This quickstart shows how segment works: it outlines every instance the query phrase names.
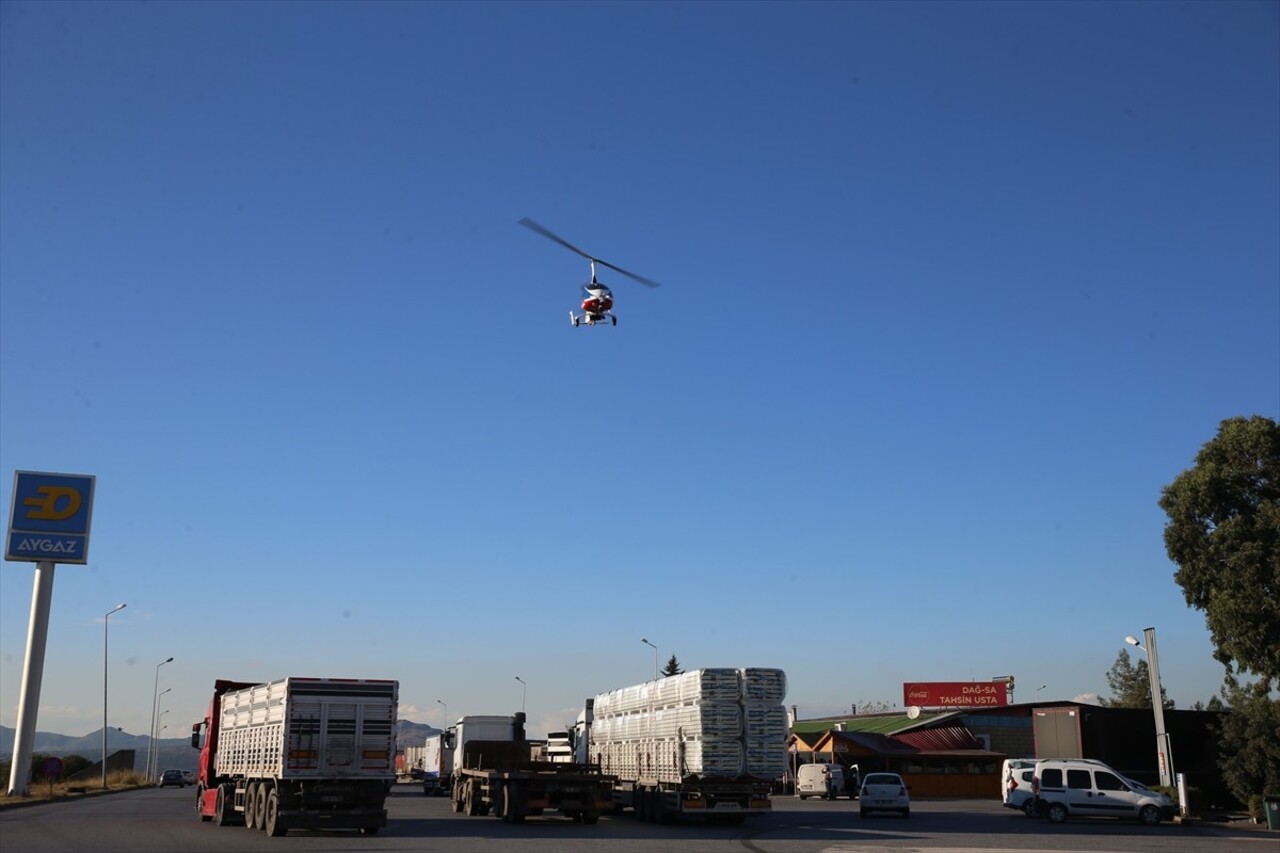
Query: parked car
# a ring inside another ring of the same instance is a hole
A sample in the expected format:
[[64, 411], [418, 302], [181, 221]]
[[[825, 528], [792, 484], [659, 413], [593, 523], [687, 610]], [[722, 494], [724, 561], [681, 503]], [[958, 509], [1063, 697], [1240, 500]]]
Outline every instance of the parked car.
[[1021, 811], [1028, 816], [1035, 816], [1036, 806], [1033, 782], [1036, 759], [1032, 758], [1006, 759], [1003, 763], [1001, 777], [1001, 795], [1003, 806]]
[[863, 778], [859, 796], [860, 802], [860, 817], [866, 817], [871, 811], [897, 811], [904, 817], [910, 816], [910, 805], [909, 788], [898, 773], [873, 772], [866, 774]]
[[179, 787], [185, 787], [187, 783], [180, 770], [172, 769], [163, 771], [158, 782], [158, 787], [166, 787], [171, 785]]
[[1034, 775], [1037, 811], [1054, 823], [1059, 823], [1071, 816], [1092, 816], [1135, 819], [1147, 825], [1155, 825], [1174, 816], [1176, 808], [1168, 795], [1153, 791], [1100, 762], [1074, 759], [1037, 760]]

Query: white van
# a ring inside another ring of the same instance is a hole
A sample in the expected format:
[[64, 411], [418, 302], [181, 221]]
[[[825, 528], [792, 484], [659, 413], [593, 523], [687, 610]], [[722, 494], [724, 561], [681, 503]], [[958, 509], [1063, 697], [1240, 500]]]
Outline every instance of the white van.
[[801, 765], [798, 769], [796, 792], [801, 800], [814, 796], [825, 798], [829, 797], [828, 784], [829, 777], [834, 787], [834, 797], [845, 792], [843, 767], [839, 764], [819, 763]]
[[1018, 759], [1007, 759], [1003, 762], [1001, 776], [1001, 793], [1002, 803], [1005, 807], [1021, 811], [1028, 816], [1034, 816], [1036, 807], [1033, 783], [1036, 758], [1020, 758]]
[[1034, 772], [1037, 811], [1052, 822], [1059, 823], [1071, 816], [1094, 816], [1135, 819], [1147, 825], [1155, 825], [1174, 816], [1176, 808], [1170, 798], [1126, 777], [1099, 761], [1076, 759], [1037, 760]]

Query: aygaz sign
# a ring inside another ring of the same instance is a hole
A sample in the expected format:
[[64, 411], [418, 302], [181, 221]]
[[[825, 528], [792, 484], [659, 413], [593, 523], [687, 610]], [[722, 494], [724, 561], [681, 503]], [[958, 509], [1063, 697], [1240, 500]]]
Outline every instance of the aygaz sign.
[[88, 475], [77, 475], [16, 471], [12, 508], [6, 540], [5, 560], [19, 561], [86, 564], [95, 477]]

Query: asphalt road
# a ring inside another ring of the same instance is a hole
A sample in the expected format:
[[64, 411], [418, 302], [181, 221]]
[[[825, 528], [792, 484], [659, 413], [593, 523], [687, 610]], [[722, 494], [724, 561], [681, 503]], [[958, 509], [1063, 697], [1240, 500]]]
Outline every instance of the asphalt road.
[[194, 792], [191, 788], [146, 789], [63, 802], [0, 810], [0, 848], [6, 853], [235, 853], [242, 851], [324, 851], [364, 853], [387, 851], [444, 851], [454, 853], [672, 853], [714, 853], [881, 853], [954, 853], [1052, 851], [1059, 853], [1273, 853], [1280, 834], [1256, 828], [1198, 824], [1149, 827], [1115, 821], [1080, 820], [1058, 825], [1024, 817], [991, 801], [916, 801], [910, 817], [859, 817], [856, 802], [778, 798], [771, 815], [749, 819], [744, 826], [700, 825], [659, 825], [639, 822], [631, 816], [605, 817], [595, 826], [580, 825], [551, 814], [512, 826], [493, 818], [454, 814], [446, 798], [425, 798], [415, 786], [397, 786], [388, 802], [390, 824], [374, 837], [348, 832], [293, 831], [279, 839], [239, 827], [219, 827], [199, 821], [193, 810]]

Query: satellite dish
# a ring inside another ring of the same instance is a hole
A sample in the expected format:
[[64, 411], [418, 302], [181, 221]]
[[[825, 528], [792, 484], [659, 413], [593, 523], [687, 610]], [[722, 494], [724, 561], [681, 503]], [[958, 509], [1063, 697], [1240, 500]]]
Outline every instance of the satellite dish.
[[909, 719], [917, 719], [921, 713], [921, 708], [915, 705], [908, 707], [906, 713]]

